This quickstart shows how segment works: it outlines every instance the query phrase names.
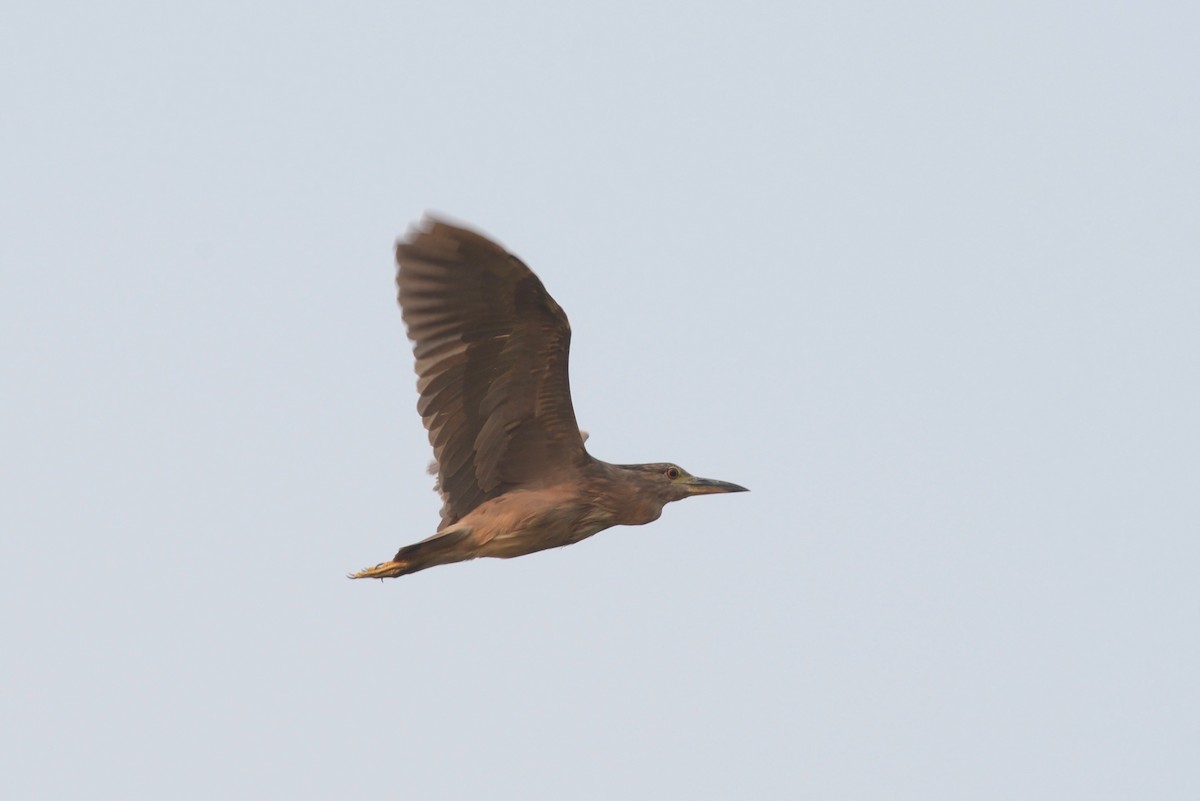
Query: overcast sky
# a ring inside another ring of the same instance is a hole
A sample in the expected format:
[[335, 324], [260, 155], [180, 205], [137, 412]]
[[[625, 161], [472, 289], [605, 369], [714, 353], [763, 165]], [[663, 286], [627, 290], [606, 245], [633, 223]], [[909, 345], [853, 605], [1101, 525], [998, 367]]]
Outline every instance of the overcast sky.
[[[17, 799], [914, 799], [1188, 799], [1200, 798], [1200, 46], [1200, 6], [1186, 2], [461, 3], [114, 3], [13, 3], [0, 27], [0, 381], [2, 797]], [[613, 529], [572, 547], [509, 561], [478, 560], [378, 584], [343, 578], [434, 532], [438, 519], [409, 348], [394, 300], [392, 242], [427, 208], [473, 224], [524, 258], [571, 317], [574, 405], [593, 454], [613, 462], [670, 461], [753, 492], [681, 501], [649, 527]]]

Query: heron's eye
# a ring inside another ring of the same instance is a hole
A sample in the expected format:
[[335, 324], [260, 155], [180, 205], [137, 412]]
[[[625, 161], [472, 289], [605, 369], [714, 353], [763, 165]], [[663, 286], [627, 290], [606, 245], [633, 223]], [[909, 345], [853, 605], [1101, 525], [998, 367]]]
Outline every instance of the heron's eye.
[[673, 481], [679, 478], [681, 474], [679, 468], [673, 467], [666, 468], [665, 475], [668, 479]]

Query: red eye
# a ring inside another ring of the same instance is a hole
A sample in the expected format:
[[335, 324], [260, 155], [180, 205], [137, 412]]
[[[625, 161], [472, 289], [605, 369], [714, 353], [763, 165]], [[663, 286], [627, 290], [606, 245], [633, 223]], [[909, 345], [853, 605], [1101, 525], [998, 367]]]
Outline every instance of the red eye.
[[670, 467], [664, 472], [667, 478], [673, 481], [680, 477], [680, 470], [674, 467]]

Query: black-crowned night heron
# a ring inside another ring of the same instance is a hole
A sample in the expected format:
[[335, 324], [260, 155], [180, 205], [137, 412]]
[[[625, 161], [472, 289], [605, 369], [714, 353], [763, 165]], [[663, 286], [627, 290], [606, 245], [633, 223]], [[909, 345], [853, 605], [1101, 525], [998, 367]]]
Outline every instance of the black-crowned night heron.
[[567, 370], [571, 332], [566, 315], [522, 261], [478, 233], [427, 216], [396, 245], [398, 298], [416, 359], [420, 412], [434, 450], [438, 490], [443, 500], [440, 525], [434, 536], [400, 549], [393, 559], [352, 575], [352, 579], [396, 577], [438, 565], [485, 557], [509, 558], [574, 543], [615, 525], [642, 525], [658, 519], [666, 503], [697, 495], [746, 491], [737, 484], [695, 477], [672, 463], [617, 465], [595, 459], [587, 451], [573, 411]]

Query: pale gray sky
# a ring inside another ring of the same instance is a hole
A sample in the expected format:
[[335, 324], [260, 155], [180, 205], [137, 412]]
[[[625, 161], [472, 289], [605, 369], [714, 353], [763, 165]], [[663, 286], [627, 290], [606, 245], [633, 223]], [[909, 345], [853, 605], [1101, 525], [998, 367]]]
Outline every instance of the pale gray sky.
[[[0, 321], [3, 650], [0, 663], [3, 798], [808, 799], [1194, 799], [1200, 796], [1200, 236], [1200, 7], [1193, 3], [245, 3], [168, 3], [14, 4], [0, 29]], [[575, 408], [596, 456], [618, 462], [670, 460], [754, 491], [673, 504], [654, 526], [613, 529], [570, 549], [441, 568], [380, 585], [342, 578], [433, 532], [437, 519], [408, 346], [394, 301], [391, 242], [428, 207], [472, 223], [524, 257], [572, 318]]]

